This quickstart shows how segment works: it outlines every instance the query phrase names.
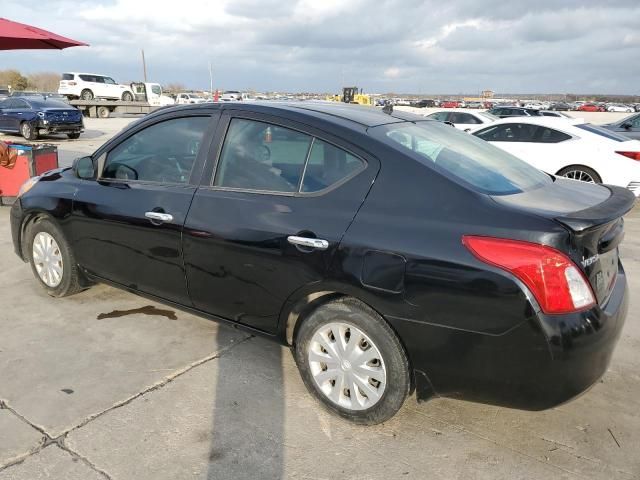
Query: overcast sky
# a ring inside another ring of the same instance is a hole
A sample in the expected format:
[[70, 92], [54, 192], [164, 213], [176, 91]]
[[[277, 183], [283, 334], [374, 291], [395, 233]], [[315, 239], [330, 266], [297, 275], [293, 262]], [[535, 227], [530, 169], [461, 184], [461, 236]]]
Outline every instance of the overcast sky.
[[603, 93], [640, 94], [640, 0], [595, 1], [545, 0], [191, 0], [172, 1], [148, 0], [1, 0], [0, 16], [35, 25], [92, 45], [60, 51], [0, 52], [0, 68], [17, 68], [25, 72], [48, 71], [82, 71], [107, 74], [121, 82], [142, 79], [140, 48], [145, 50], [149, 79], [161, 83], [180, 82], [191, 88], [209, 88], [208, 61], [213, 64], [214, 88], [268, 91], [338, 91], [342, 86], [356, 85], [368, 92], [473, 93], [486, 88], [505, 93]]

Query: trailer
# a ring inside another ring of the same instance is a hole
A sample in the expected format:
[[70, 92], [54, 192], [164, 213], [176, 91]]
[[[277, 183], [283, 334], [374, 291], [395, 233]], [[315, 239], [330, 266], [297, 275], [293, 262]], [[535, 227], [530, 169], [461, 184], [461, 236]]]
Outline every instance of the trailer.
[[163, 107], [159, 106], [153, 106], [146, 102], [124, 101], [93, 100], [89, 101], [81, 100], [72, 100], [68, 102], [83, 112], [84, 117], [99, 118], [108, 118], [113, 112], [132, 114], [146, 114]]
[[69, 103], [83, 112], [83, 115], [93, 118], [108, 118], [113, 112], [131, 114], [147, 114], [157, 109], [176, 103], [173, 99], [163, 94], [160, 84], [139, 82], [131, 84], [131, 88], [134, 93], [134, 101], [125, 101], [119, 100], [113, 101], [101, 99], [85, 100], [70, 100]]

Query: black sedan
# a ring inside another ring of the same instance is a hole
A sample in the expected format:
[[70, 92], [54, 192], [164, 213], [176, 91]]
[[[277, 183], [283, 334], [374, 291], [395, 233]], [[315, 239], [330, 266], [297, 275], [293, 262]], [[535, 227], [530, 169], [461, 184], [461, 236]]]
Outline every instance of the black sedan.
[[40, 96], [29, 96], [27, 97], [9, 97], [0, 103], [0, 132], [9, 133], [18, 133], [28, 140], [36, 140], [39, 135], [45, 135], [53, 133], [62, 133], [73, 139], [77, 139], [84, 130], [82, 114], [79, 110], [62, 101]]
[[602, 125], [605, 128], [610, 130], [621, 134], [632, 139], [640, 140], [640, 114], [633, 114], [618, 121], [613, 123]]
[[624, 234], [622, 217], [634, 204], [634, 195], [625, 189], [580, 183], [548, 175], [479, 139], [435, 121], [388, 109], [322, 103], [256, 104], [191, 105], [164, 109], [145, 117], [70, 168], [54, 170], [25, 184], [10, 214], [15, 253], [30, 263], [36, 279], [51, 296], [63, 297], [102, 282], [264, 335], [291, 346], [305, 385], [329, 410], [359, 423], [379, 423], [393, 416], [413, 391], [421, 402], [437, 395], [534, 410], [551, 408], [585, 391], [605, 373], [627, 314], [627, 280], [617, 253]]

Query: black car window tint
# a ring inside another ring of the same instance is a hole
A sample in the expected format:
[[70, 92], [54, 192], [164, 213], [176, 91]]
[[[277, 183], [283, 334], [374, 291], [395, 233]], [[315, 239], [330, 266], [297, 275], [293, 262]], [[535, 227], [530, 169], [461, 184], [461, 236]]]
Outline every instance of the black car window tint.
[[360, 159], [335, 146], [314, 138], [308, 162], [304, 171], [304, 175], [301, 192], [314, 192], [322, 190], [331, 186], [350, 176], [364, 167], [364, 163]]
[[505, 124], [501, 125], [493, 126], [479, 132], [474, 135], [486, 141], [501, 142], [511, 142], [516, 141], [516, 136], [514, 132], [514, 124]]
[[227, 132], [214, 182], [214, 186], [252, 190], [280, 192], [297, 192], [311, 143], [311, 137], [302, 133], [276, 125], [257, 121], [236, 118], [231, 121]]
[[538, 126], [524, 123], [511, 124], [512, 130], [512, 137], [510, 141], [517, 142], [534, 142], [536, 137]]
[[514, 156], [490, 144], [475, 137], [437, 122], [419, 122], [415, 124], [407, 122], [398, 124], [384, 125], [370, 129], [372, 134], [388, 145], [425, 165], [447, 176], [460, 181], [466, 186], [484, 193], [503, 195], [517, 193], [541, 187], [551, 182], [549, 176]]
[[187, 117], [168, 120], [150, 126], [136, 133], [121, 143], [108, 153], [102, 177], [121, 180], [134, 180], [167, 183], [187, 183], [209, 121], [209, 117]]
[[554, 129], [546, 127], [538, 127], [535, 137], [534, 142], [541, 143], [559, 143], [570, 139], [572, 137], [569, 135]]

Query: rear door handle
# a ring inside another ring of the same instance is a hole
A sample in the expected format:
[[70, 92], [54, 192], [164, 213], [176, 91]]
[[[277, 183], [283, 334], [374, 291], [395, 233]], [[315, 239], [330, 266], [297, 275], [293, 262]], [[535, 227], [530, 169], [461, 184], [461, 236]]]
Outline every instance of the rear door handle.
[[151, 220], [154, 222], [164, 223], [173, 221], [173, 217], [171, 214], [152, 211], [150, 211], [145, 213], [145, 217]]
[[299, 246], [302, 246], [319, 250], [326, 250], [330, 243], [326, 240], [321, 239], [304, 237], [296, 236], [288, 236], [287, 241], [291, 244]]

